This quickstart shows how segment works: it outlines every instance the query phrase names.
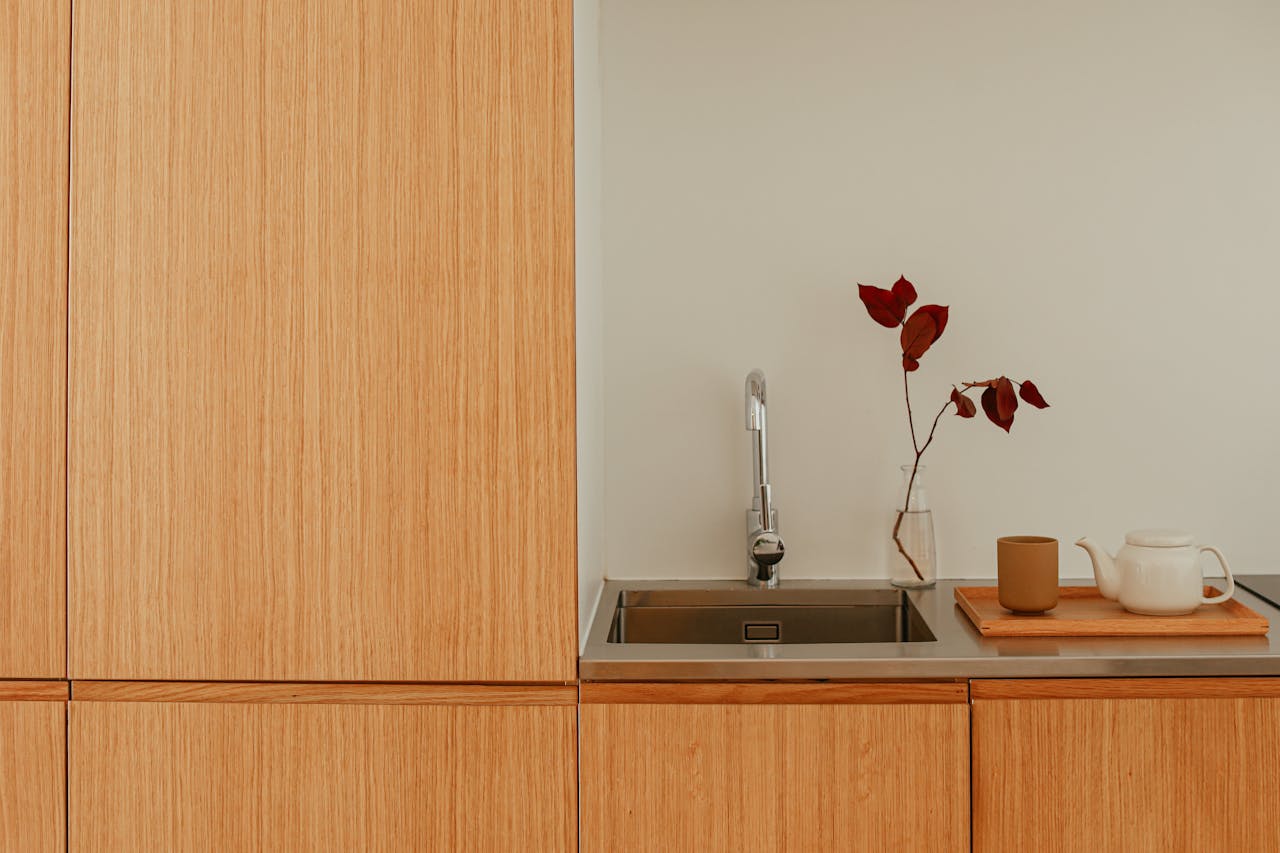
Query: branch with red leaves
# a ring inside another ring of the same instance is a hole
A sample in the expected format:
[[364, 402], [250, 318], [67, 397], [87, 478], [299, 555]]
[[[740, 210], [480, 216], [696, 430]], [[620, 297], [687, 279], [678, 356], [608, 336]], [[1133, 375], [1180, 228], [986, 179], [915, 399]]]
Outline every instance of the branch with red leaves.
[[950, 406], [954, 406], [959, 417], [968, 419], [976, 415], [976, 405], [967, 395], [969, 391], [981, 388], [980, 403], [988, 419], [1008, 433], [1011, 429], [1019, 399], [1041, 410], [1049, 406], [1034, 383], [1029, 380], [1018, 382], [1003, 376], [990, 380], [961, 383], [961, 388], [953, 385], [950, 397], [937, 413], [923, 446], [918, 442], [909, 391], [909, 374], [919, 368], [921, 358], [941, 336], [948, 323], [949, 306], [923, 305], [908, 315], [907, 311], [918, 299], [915, 287], [904, 277], [899, 277], [890, 290], [859, 284], [859, 296], [871, 318], [886, 328], [901, 328], [900, 337], [904, 378], [904, 394], [915, 459], [908, 483], [906, 502], [898, 514], [893, 530], [893, 541], [917, 577], [923, 580], [923, 574], [912, 555], [908, 553], [900, 537], [900, 531], [923, 454], [932, 443], [940, 420]]

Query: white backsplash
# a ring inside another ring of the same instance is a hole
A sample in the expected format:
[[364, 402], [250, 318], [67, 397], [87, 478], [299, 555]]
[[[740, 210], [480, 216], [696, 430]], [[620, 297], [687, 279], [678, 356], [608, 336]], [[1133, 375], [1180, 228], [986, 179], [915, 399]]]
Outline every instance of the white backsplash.
[[1053, 408], [1020, 411], [1010, 436], [983, 419], [946, 418], [926, 459], [943, 577], [992, 576], [998, 534], [1045, 534], [1063, 540], [1062, 574], [1088, 574], [1088, 558], [1068, 543], [1084, 533], [1114, 547], [1127, 527], [1180, 525], [1222, 546], [1239, 570], [1280, 570], [1273, 542], [1280, 499], [1280, 81], [1275, 60], [1280, 6], [1261, 2], [1028, 4], [731, 0], [606, 0], [602, 10], [604, 245], [604, 569], [610, 578], [736, 578], [744, 573], [743, 513], [750, 496], [749, 436], [743, 425], [742, 381], [752, 366], [768, 374], [774, 491], [788, 548], [783, 577], [883, 577], [898, 467], [909, 459], [896, 333], [871, 323], [856, 298], [856, 281], [884, 286], [906, 273], [925, 300], [951, 305], [951, 324], [912, 379], [918, 416], [932, 418], [954, 382], [1000, 375], [1035, 379]]

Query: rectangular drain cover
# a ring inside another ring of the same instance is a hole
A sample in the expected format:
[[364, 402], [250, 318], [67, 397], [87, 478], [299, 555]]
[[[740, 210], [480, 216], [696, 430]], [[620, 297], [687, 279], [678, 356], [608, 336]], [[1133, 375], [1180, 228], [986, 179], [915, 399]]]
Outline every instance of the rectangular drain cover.
[[781, 633], [781, 622], [768, 622], [766, 623], [744, 623], [743, 642], [779, 642]]

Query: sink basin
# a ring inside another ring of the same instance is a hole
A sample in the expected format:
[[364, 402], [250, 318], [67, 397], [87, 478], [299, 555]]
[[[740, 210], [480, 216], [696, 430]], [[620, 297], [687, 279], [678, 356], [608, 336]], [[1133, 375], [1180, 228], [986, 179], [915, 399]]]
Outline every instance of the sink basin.
[[811, 589], [744, 589], [622, 590], [608, 637], [608, 643], [637, 644], [793, 644], [930, 642], [936, 639], [908, 596], [897, 589]]

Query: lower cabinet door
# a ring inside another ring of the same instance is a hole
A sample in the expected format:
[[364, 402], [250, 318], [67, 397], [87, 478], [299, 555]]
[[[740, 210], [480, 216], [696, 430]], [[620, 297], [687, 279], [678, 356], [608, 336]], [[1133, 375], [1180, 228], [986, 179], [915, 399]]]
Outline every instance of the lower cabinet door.
[[575, 707], [567, 706], [222, 703], [218, 702], [72, 701], [70, 709], [69, 850], [257, 851], [502, 850], [570, 851], [576, 849]]
[[1077, 851], [1131, 853], [1178, 851], [1280, 851], [1280, 679], [1196, 678], [973, 681], [974, 850], [979, 851]]
[[[681, 703], [682, 698], [699, 702], [699, 685], [676, 687], [667, 702], [628, 704], [624, 695], [614, 702], [591, 704], [590, 685], [583, 685], [581, 774], [583, 852], [606, 853], [625, 851], [796, 851], [963, 851], [969, 848], [969, 718], [964, 685], [957, 686], [958, 700], [948, 704], [838, 704], [838, 692], [829, 704], [741, 704], [737, 701], [787, 703], [786, 691], [757, 698], [747, 684], [725, 704]], [[807, 692], [801, 700], [822, 702], [822, 695]]]
[[[66, 705], [64, 701], [0, 701], [0, 850], [33, 853], [60, 851], [65, 849], [65, 827]], [[0, 683], [0, 698], [14, 694], [16, 685]], [[59, 686], [64, 700], [67, 686], [63, 682]]]

